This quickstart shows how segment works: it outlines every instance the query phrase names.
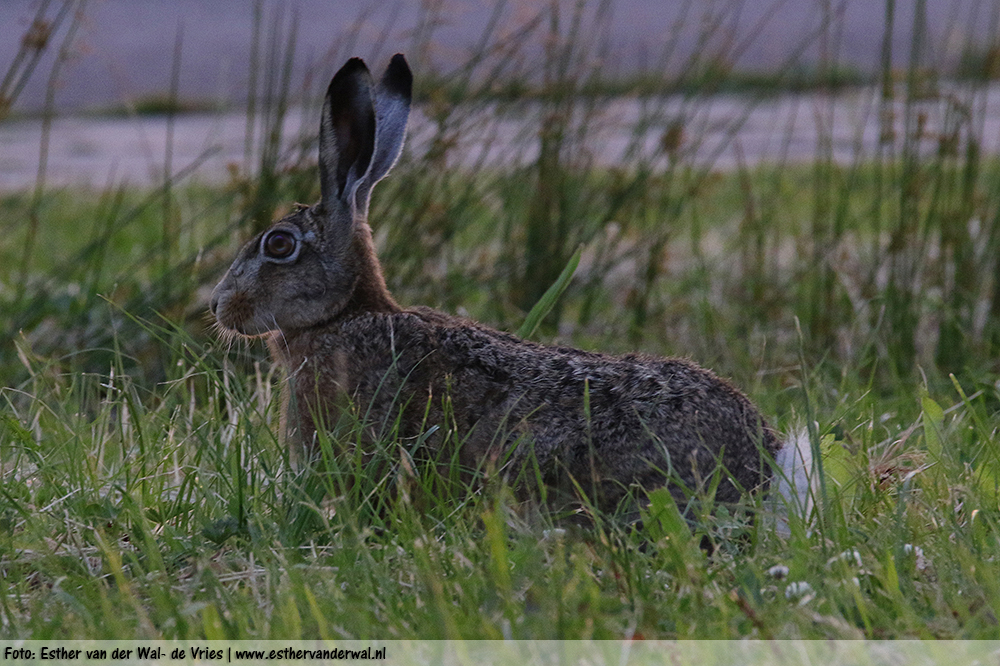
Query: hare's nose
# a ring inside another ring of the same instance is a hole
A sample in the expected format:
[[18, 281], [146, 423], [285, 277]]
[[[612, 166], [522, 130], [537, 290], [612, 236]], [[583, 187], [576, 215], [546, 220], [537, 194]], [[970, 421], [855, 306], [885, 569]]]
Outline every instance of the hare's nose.
[[211, 297], [209, 307], [210, 305], [210, 310], [213, 315], [217, 315], [217, 309], [219, 301], [218, 295], [213, 293]]

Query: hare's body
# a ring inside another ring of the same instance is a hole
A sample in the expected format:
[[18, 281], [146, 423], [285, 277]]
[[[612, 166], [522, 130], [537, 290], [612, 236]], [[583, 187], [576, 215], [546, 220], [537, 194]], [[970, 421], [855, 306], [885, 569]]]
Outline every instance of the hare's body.
[[[314, 442], [319, 428], [335, 424], [345, 409], [352, 409], [373, 445], [392, 433], [408, 442], [420, 441], [437, 460], [457, 460], [465, 470], [501, 473], [511, 480], [540, 477], [549, 487], [585, 493], [602, 508], [613, 508], [630, 487], [652, 488], [667, 485], [678, 498], [719, 482], [715, 497], [726, 502], [767, 483], [771, 473], [765, 460], [776, 453], [781, 444], [748, 399], [716, 375], [687, 361], [631, 355], [618, 357], [532, 343], [469, 321], [425, 308], [400, 309], [386, 289], [366, 219], [370, 189], [391, 168], [401, 148], [409, 106], [410, 74], [401, 56], [395, 57], [377, 89], [360, 60], [350, 60], [331, 82], [324, 108], [320, 137], [321, 203], [296, 211], [247, 244], [213, 295], [212, 308], [222, 326], [243, 334], [266, 336], [273, 354], [288, 372], [287, 430], [307, 446]], [[458, 436], [443, 435], [451, 427]]]
[[[704, 369], [683, 360], [634, 356], [615, 357], [567, 348], [540, 345], [430, 309], [421, 308], [394, 312], [374, 312], [341, 318], [298, 335], [288, 334], [271, 346], [284, 345], [287, 367], [291, 368], [292, 412], [289, 425], [307, 440], [313, 436], [314, 420], [333, 424], [346, 404], [351, 404], [376, 442], [396, 426], [400, 437], [416, 438], [433, 425], [456, 428], [462, 444], [456, 456], [463, 469], [510, 470], [512, 476], [537, 467], [545, 483], [568, 491], [575, 481], [601, 506], [612, 509], [629, 486], [662, 487], [673, 474], [675, 493], [689, 495], [708, 486], [720, 463], [732, 478], [724, 477], [715, 497], [723, 501], [736, 501], [742, 491], [762, 485], [762, 450], [774, 456], [778, 442], [749, 401], [731, 386]], [[433, 436], [426, 445], [438, 446], [442, 438]], [[337, 394], [350, 400], [330, 400]]]

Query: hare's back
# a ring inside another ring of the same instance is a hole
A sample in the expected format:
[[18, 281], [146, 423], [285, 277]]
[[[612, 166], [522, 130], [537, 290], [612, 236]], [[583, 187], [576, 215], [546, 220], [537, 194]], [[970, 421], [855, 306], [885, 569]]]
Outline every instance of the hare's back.
[[449, 416], [459, 427], [474, 433], [465, 444], [469, 458], [486, 455], [496, 445], [522, 448], [527, 434], [531, 442], [530, 452], [541, 466], [567, 469], [575, 475], [596, 473], [603, 479], [618, 485], [662, 483], [668, 470], [695, 486], [699, 475], [710, 475], [720, 461], [738, 483], [720, 486], [723, 498], [736, 499], [740, 490], [758, 486], [761, 480], [761, 450], [773, 455], [780, 443], [745, 395], [714, 374], [686, 360], [635, 355], [612, 356], [565, 347], [542, 345], [430, 309], [420, 308], [392, 314], [367, 314], [341, 328], [357, 361], [355, 393], [365, 403], [380, 404], [406, 395], [424, 417], [425, 395], [438, 407], [438, 398], [447, 395], [452, 409]]

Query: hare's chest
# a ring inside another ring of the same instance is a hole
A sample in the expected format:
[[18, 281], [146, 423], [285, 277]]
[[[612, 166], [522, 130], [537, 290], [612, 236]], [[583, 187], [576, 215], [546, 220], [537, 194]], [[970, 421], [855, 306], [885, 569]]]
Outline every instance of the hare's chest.
[[412, 357], [421, 356], [420, 351], [405, 347], [397, 349], [370, 337], [338, 335], [325, 338], [308, 349], [289, 354], [286, 366], [293, 392], [316, 407], [341, 406], [350, 403], [370, 409], [392, 397], [423, 373], [414, 369], [418, 364]]

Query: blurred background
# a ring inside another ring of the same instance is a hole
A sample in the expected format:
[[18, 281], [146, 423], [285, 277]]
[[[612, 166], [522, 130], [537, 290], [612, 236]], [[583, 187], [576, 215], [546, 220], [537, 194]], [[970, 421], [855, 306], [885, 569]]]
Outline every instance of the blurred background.
[[[402, 302], [431, 304], [513, 330], [580, 247], [582, 260], [564, 295], [543, 323], [539, 337], [595, 348], [689, 355], [761, 390], [798, 384], [803, 359], [820, 375], [850, 370], [889, 386], [923, 368], [935, 373], [992, 369], [1000, 336], [998, 180], [1000, 3], [956, 0], [918, 1], [805, 0], [685, 2], [622, 0], [370, 3], [81, 0], [11, 0], [0, 5], [0, 199], [4, 228], [0, 290], [6, 334], [33, 355], [99, 371], [124, 348], [126, 372], [162, 380], [170, 357], [147, 322], [179, 328], [194, 343], [212, 345], [205, 321], [205, 297], [241, 242], [298, 202], [316, 199], [315, 140], [319, 102], [331, 75], [349, 56], [360, 55], [377, 71], [395, 51], [405, 52], [416, 74], [416, 103], [405, 158], [374, 196], [372, 223], [391, 286]], [[24, 375], [23, 361], [7, 346], [0, 364], [11, 385]]]
[[[283, 20], [297, 20], [295, 41], [298, 55], [291, 68], [293, 89], [346, 49], [378, 62], [424, 38], [421, 68], [450, 69], [465, 64], [481, 45], [484, 31], [491, 22], [498, 22], [493, 39], [517, 39], [515, 32], [554, 6], [569, 20], [578, 2], [474, 2], [470, 0], [444, 0], [333, 3], [322, 0], [277, 1], [256, 9], [254, 2], [234, 3], [198, 0], [87, 0], [59, 88], [58, 101], [64, 112], [116, 109], [146, 97], [167, 95], [170, 88], [172, 55], [179, 32], [184, 42], [178, 88], [185, 99], [211, 105], [244, 103], [247, 90], [255, 11], [266, 9], [265, 28]], [[792, 61], [801, 67], [816, 67], [827, 58], [870, 78], [879, 74], [885, 38], [889, 36], [892, 66], [906, 66], [918, 2], [894, 3], [892, 33], [885, 35], [887, 2], [807, 0], [713, 0], [708, 2], [639, 0], [589, 1], [587, 10], [604, 15], [598, 35], [603, 53], [602, 71], [609, 76], [681, 74], [686, 61], [707, 48], [736, 69], [761, 73], [778, 71]], [[940, 65], [956, 70], [971, 47], [989, 43], [988, 2], [937, 0], [923, 5], [927, 47]], [[5, 37], [0, 46], [0, 62], [11, 63], [40, 6], [49, 4], [45, 17], [52, 20], [62, 8], [58, 1], [8, 0], [0, 8]], [[37, 112], [44, 106], [46, 83], [43, 75], [28, 82], [19, 99], [19, 109]], [[518, 60], [540, 56], [540, 39], [519, 45]], [[38, 65], [43, 71], [50, 68], [57, 51], [49, 48]], [[674, 56], [664, 60], [664, 49], [670, 41]], [[824, 22], [830, 23], [827, 43], [822, 39]]]
[[[78, 4], [36, 0], [12, 0], [0, 6], [0, 22], [7, 36], [0, 45], [0, 63], [11, 63], [5, 94], [8, 114], [37, 117], [50, 105], [62, 117], [92, 117], [95, 122], [52, 125], [47, 168], [49, 183], [101, 186], [126, 175], [132, 183], [154, 180], [165, 138], [157, 124], [99, 123], [108, 116], [147, 116], [168, 111], [231, 114], [225, 123], [188, 118], [172, 138], [175, 155], [190, 159], [211, 145], [225, 153], [213, 156], [201, 175], [218, 178], [243, 148], [241, 120], [250, 93], [260, 98], [264, 57], [275, 65], [281, 49], [281, 88], [287, 102], [297, 106], [347, 57], [356, 53], [379, 65], [402, 49], [422, 76], [418, 81], [424, 94], [436, 87], [439, 77], [476, 65], [474, 83], [516, 96], [520, 85], [543, 86], [547, 21], [563, 22], [555, 31], [577, 30], [588, 52], [589, 77], [599, 78], [606, 93], [634, 94], [629, 84], [645, 83], [645, 94], [670, 93], [672, 83], [713, 76], [715, 86], [744, 89], [817, 87], [820, 76], [839, 85], [875, 83], [884, 67], [903, 68], [914, 58], [946, 76], [970, 75], [990, 51], [990, 8], [979, 2], [897, 3], [802, 0], [667, 2], [644, 0], [479, 3], [460, 0], [386, 3], [306, 1], [251, 3], [90, 0]], [[30, 188], [37, 173], [39, 125], [29, 123], [3, 133], [7, 156], [0, 168], [0, 188]], [[774, 124], [743, 148], [750, 162], [774, 156], [759, 144], [776, 135]], [[814, 135], [795, 136], [794, 158], [807, 160], [815, 147]], [[920, 53], [911, 52], [915, 36], [919, 37]], [[774, 111], [769, 106], [757, 115], [767, 117]]]

